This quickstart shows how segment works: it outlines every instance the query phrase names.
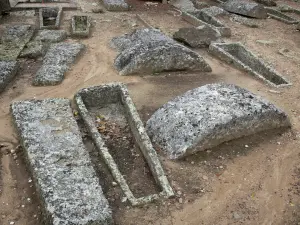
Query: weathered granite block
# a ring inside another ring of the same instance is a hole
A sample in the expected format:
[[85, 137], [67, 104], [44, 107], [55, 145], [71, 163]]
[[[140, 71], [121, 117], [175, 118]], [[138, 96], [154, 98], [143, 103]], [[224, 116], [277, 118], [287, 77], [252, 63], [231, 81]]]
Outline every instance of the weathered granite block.
[[189, 91], [182, 95], [175, 98], [164, 105], [155, 112], [147, 122], [146, 128], [149, 136], [155, 144], [159, 146], [167, 155], [170, 159], [177, 159], [193, 153], [214, 147], [224, 142], [259, 132], [265, 130], [290, 126], [290, 123], [286, 114], [272, 104], [265, 100], [240, 87], [230, 84], [217, 83], [205, 85]]
[[0, 43], [0, 60], [11, 61], [9, 60], [15, 61], [24, 47], [30, 40], [34, 34], [34, 30], [33, 26], [29, 25], [13, 25], [7, 27], [2, 36]]
[[105, 7], [108, 11], [128, 11], [129, 9], [129, 5], [125, 2], [127, 1], [121, 0], [103, 0], [103, 3]]
[[64, 30], [39, 30], [37, 36], [35, 37], [35, 41], [36, 40], [49, 43], [53, 43], [60, 42], [66, 39], [67, 37], [67, 32]]
[[42, 67], [38, 70], [35, 77], [33, 81], [33, 85], [37, 86], [56, 85], [62, 82], [64, 78], [65, 73], [69, 68], [70, 65], [75, 62], [76, 58], [83, 50], [85, 46], [82, 44], [77, 43], [73, 43], [67, 42], [69, 43], [59, 43], [51, 45], [51, 46], [44, 58]]
[[18, 70], [19, 66], [17, 62], [18, 61], [0, 61], [0, 93], [4, 91], [7, 85], [12, 81], [16, 74]]
[[288, 24], [298, 24], [299, 22], [300, 21], [283, 13], [279, 11], [272, 8], [264, 7], [268, 10], [267, 11], [268, 16], [269, 16], [274, 19], [281, 21]]
[[121, 75], [126, 75], [140, 73], [155, 73], [169, 71], [196, 70], [206, 72], [211, 72], [211, 68], [200, 55], [184, 46], [179, 44], [156, 29], [140, 29], [130, 33], [132, 34], [123, 35], [112, 40], [111, 45], [121, 51], [115, 60], [114, 65]]
[[18, 133], [27, 158], [28, 164], [41, 199], [45, 220], [43, 224], [52, 225], [105, 225], [112, 224], [112, 213], [107, 200], [103, 193], [88, 153], [82, 141], [82, 137], [75, 120], [70, 105], [70, 101], [66, 99], [47, 99], [43, 100], [29, 100], [14, 102], [11, 106], [11, 110]]

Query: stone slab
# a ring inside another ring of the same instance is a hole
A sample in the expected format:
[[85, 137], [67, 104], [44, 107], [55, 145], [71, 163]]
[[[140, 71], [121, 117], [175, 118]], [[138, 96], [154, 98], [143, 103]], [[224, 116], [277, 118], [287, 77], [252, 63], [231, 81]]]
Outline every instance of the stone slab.
[[188, 155], [214, 147], [224, 142], [266, 130], [291, 126], [286, 114], [271, 103], [242, 88], [231, 84], [216, 83], [206, 85], [189, 91], [165, 104], [155, 112], [147, 122], [146, 127], [149, 136], [154, 144], [158, 145], [167, 155], [171, 159], [181, 158]]
[[18, 70], [19, 66], [17, 62], [18, 61], [0, 61], [0, 93], [4, 91], [7, 86], [14, 78]]
[[[125, 85], [118, 83], [112, 83], [93, 87], [85, 88], [79, 91], [75, 96], [75, 103], [77, 104], [79, 112], [92, 138], [99, 153], [103, 158], [111, 172], [114, 178], [119, 184], [122, 190], [132, 205], [138, 205], [145, 204], [161, 197], [167, 198], [174, 195], [173, 191], [165, 174], [158, 157], [147, 134], [132, 100]], [[105, 144], [105, 140], [103, 139], [98, 131], [89, 109], [94, 107], [101, 108], [109, 104], [114, 104], [119, 103], [124, 106], [125, 115], [136, 143], [140, 149], [149, 166], [153, 176], [160, 187], [162, 191], [158, 194], [149, 195], [137, 198], [133, 194], [129, 187], [125, 178], [118, 169], [118, 167]]]
[[272, 86], [279, 87], [290, 86], [291, 84], [286, 78], [281, 75], [275, 70], [260, 59], [253, 53], [240, 43], [238, 42], [236, 43], [212, 43], [209, 47], [209, 52], [227, 63], [232, 64], [239, 69], [243, 70], [247, 72], [255, 77], [264, 81], [268, 84]]
[[44, 29], [46, 30], [39, 30], [35, 38], [35, 40], [49, 43], [53, 43], [60, 42], [66, 39], [67, 37], [67, 32], [64, 30], [50, 30]]
[[84, 50], [85, 46], [82, 44], [77, 43], [73, 43], [67, 42], [69, 43], [62, 43], [52, 44], [49, 49], [44, 58], [42, 67], [38, 70], [33, 81], [33, 85], [38, 86], [56, 85], [61, 83], [63, 81], [65, 73], [69, 68], [72, 63], [74, 63], [79, 54]]
[[[20, 2], [10, 10], [15, 11], [32, 10], [38, 10], [42, 8], [45, 8], [45, 4], [43, 3], [31, 3], [33, 2], [27, 3], [20, 3]], [[75, 3], [69, 3], [71, 2], [65, 3], [60, 2], [57, 2], [53, 3], [47, 3], [47, 7], [58, 7], [63, 9], [64, 11], [69, 10], [77, 10], [81, 8]]]
[[129, 5], [125, 2], [127, 1], [121, 0], [103, 0], [103, 3], [105, 7], [108, 11], [128, 11], [129, 9]]
[[20, 54], [19, 57], [26, 58], [31, 58], [33, 59], [44, 56], [45, 55], [48, 48], [48, 44], [44, 43], [40, 41], [32, 41], [28, 43], [27, 43], [25, 47]]
[[267, 11], [263, 6], [263, 5], [257, 3], [244, 0], [228, 0], [222, 4], [222, 6], [226, 11], [237, 14], [246, 16], [260, 19], [264, 19], [267, 18]]
[[39, 193], [41, 199], [45, 222], [42, 224], [53, 225], [105, 225], [112, 224], [112, 213], [107, 200], [104, 195], [98, 179], [92, 165], [88, 152], [83, 144], [81, 134], [73, 115], [69, 100], [65, 99], [47, 99], [43, 100], [29, 100], [14, 102], [11, 106], [11, 110], [16, 128], [26, 155], [27, 161], [32, 174], [35, 185]]
[[0, 60], [10, 61], [11, 60], [16, 60], [20, 53], [23, 49], [25, 45], [29, 42], [32, 37], [34, 33], [34, 29], [33, 26], [20, 24], [21, 25], [17, 25], [7, 26], [2, 36], [0, 44]]

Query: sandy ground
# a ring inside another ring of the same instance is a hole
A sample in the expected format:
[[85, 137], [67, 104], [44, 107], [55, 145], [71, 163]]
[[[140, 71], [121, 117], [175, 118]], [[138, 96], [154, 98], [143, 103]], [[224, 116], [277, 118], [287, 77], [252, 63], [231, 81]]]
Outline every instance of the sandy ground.
[[[61, 85], [50, 87], [33, 87], [31, 83], [33, 76], [41, 64], [41, 60], [23, 60], [21, 69], [16, 79], [0, 97], [0, 143], [5, 147], [0, 147], [0, 224], [6, 225], [13, 221], [17, 225], [42, 225], [38, 198], [23, 159], [23, 151], [18, 147], [18, 139], [12, 126], [9, 106], [12, 101], [33, 98], [65, 97], [71, 99], [79, 88], [117, 81], [126, 83], [142, 119], [146, 122], [153, 112], [164, 103], [188, 90], [208, 83], [219, 82], [234, 83], [268, 99], [288, 113], [292, 124], [292, 129], [265, 132], [226, 143], [215, 148], [189, 157], [182, 161], [169, 161], [160, 153], [163, 165], [176, 194], [175, 198], [156, 202], [140, 208], [134, 208], [121, 202], [122, 194], [118, 188], [106, 183], [104, 190], [109, 198], [114, 211], [115, 223], [121, 225], [154, 224], [159, 225], [240, 224], [300, 224], [300, 171], [299, 138], [300, 122], [299, 87], [300, 79], [298, 75], [300, 61], [296, 57], [288, 57], [278, 54], [279, 49], [287, 48], [292, 56], [300, 55], [300, 35], [295, 25], [289, 25], [270, 19], [259, 21], [260, 28], [248, 28], [227, 19], [223, 19], [232, 30], [233, 36], [228, 41], [240, 41], [271, 65], [293, 83], [291, 87], [276, 89], [210, 56], [205, 49], [197, 51], [204, 56], [213, 69], [213, 73], [167, 73], [156, 76], [119, 76], [112, 64], [117, 53], [109, 47], [109, 42], [112, 37], [128, 32], [143, 25], [136, 17], [136, 13], [153, 26], [158, 28], [170, 35], [180, 27], [191, 26], [178, 17], [178, 13], [170, 7], [151, 6], [145, 7], [141, 4], [130, 12], [95, 14], [89, 13], [93, 7], [93, 0], [80, 3], [86, 14], [91, 15], [93, 25], [91, 38], [81, 40], [66, 40], [84, 43], [87, 47], [86, 51], [69, 72]], [[0, 19], [0, 32], [6, 24], [25, 23], [36, 24], [37, 18], [30, 14], [22, 17], [15, 15]], [[69, 30], [70, 17], [75, 12], [64, 12], [62, 29]], [[255, 40], [272, 40], [271, 44], [260, 44]], [[287, 0], [289, 4], [299, 5]]]

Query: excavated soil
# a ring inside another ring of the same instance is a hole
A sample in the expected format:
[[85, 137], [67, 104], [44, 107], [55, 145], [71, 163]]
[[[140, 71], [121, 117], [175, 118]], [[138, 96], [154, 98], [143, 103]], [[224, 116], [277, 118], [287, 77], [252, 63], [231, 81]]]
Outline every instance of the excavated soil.
[[[179, 27], [192, 26], [180, 19], [178, 11], [171, 7], [158, 5], [146, 5], [140, 2], [133, 11], [126, 12], [95, 14], [90, 13], [96, 0], [80, 0], [80, 5], [87, 14], [92, 17], [92, 28], [91, 37], [75, 41], [84, 43], [88, 49], [66, 75], [65, 80], [59, 86], [43, 87], [33, 87], [31, 84], [33, 76], [41, 64], [40, 60], [25, 60], [16, 78], [0, 96], [0, 142], [3, 146], [0, 151], [0, 224], [8, 224], [12, 222], [17, 225], [41, 225], [39, 204], [30, 175], [27, 171], [22, 149], [18, 148], [18, 139], [11, 122], [9, 106], [12, 101], [31, 98], [67, 97], [71, 99], [78, 90], [84, 87], [117, 81], [126, 83], [142, 119], [145, 123], [153, 112], [169, 100], [191, 89], [208, 83], [219, 82], [233, 83], [264, 97], [286, 111], [290, 118], [293, 128], [286, 130], [273, 130], [225, 143], [219, 146], [189, 157], [181, 161], [170, 161], [158, 150], [163, 165], [176, 194], [175, 198], [155, 202], [143, 207], [132, 207], [126, 202], [122, 202], [123, 195], [118, 186], [113, 185], [113, 180], [104, 164], [95, 152], [92, 141], [85, 135], [84, 141], [91, 153], [94, 162], [98, 164], [98, 172], [103, 189], [113, 209], [116, 225], [139, 225], [150, 224], [155, 225], [244, 224], [300, 224], [300, 197], [299, 192], [300, 166], [299, 144], [300, 118], [299, 91], [300, 79], [298, 75], [300, 62], [296, 56], [300, 53], [300, 34], [295, 25], [288, 25], [272, 19], [258, 20], [259, 28], [249, 28], [235, 22], [225, 19], [226, 25], [232, 29], [232, 37], [225, 41], [239, 41], [275, 68], [293, 84], [291, 87], [276, 89], [251, 76], [228, 65], [209, 55], [206, 49], [198, 50], [212, 67], [213, 73], [186, 72], [166, 73], [156, 76], [119, 76], [112, 64], [117, 53], [109, 47], [109, 42], [112, 37], [126, 33], [145, 25], [136, 17], [137, 13], [149, 24], [160, 29], [171, 36]], [[0, 19], [0, 32], [6, 24], [28, 23], [37, 25], [37, 18], [30, 14], [21, 17], [14, 13], [14, 15]], [[65, 11], [63, 16], [61, 29], [70, 30], [70, 21], [75, 12]], [[283, 48], [288, 50], [289, 57], [278, 53]], [[299, 8], [300, 4], [292, 1], [284, 1]], [[268, 44], [261, 44], [256, 40], [269, 40]], [[75, 14], [84, 14], [82, 11]]]

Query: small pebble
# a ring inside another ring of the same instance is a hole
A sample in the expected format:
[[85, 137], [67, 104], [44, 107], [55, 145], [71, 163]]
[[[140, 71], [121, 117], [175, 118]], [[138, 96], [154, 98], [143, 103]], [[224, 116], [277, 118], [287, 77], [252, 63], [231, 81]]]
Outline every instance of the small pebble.
[[246, 145], [245, 144], [245, 148], [248, 148], [250, 146]]
[[179, 198], [178, 201], [181, 205], [183, 203], [183, 199], [181, 198]]

